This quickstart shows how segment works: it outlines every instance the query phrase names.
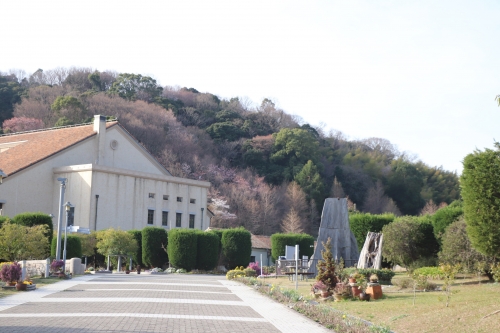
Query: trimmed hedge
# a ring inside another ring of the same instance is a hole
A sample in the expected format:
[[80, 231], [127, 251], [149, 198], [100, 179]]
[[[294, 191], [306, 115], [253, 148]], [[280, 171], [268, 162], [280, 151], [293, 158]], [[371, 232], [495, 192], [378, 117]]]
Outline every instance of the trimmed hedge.
[[133, 256], [133, 261], [135, 265], [138, 265], [143, 266], [142, 257], [142, 234], [141, 230], [128, 230], [127, 232], [131, 234], [132, 234], [138, 245], [136, 253]]
[[167, 248], [168, 240], [167, 232], [165, 229], [158, 227], [146, 227], [142, 229], [142, 262], [144, 266], [149, 267], [161, 267], [168, 262], [168, 255], [162, 247], [162, 243], [165, 248]]
[[[81, 240], [78, 235], [67, 235], [67, 244], [66, 259], [77, 258], [82, 258], [82, 251]], [[56, 256], [57, 237], [53, 237], [51, 244], [51, 257], [55, 258]], [[64, 234], [61, 237], [61, 243], [60, 248], [61, 250], [60, 255], [60, 259], [63, 260], [64, 242]]]
[[230, 270], [234, 268], [234, 267], [241, 266], [247, 267], [250, 261], [251, 251], [252, 251], [251, 236], [250, 232], [242, 228], [236, 228], [232, 229], [227, 229], [223, 231], [221, 243], [222, 243], [222, 250], [224, 255], [227, 260], [227, 264]]
[[396, 273], [389, 269], [380, 269], [382, 270], [374, 269], [358, 269], [354, 267], [350, 268], [346, 268], [342, 271], [345, 275], [349, 276], [355, 272], [357, 272], [361, 274], [366, 277], [367, 281], [372, 274], [376, 274], [378, 277], [380, 282], [386, 283], [390, 283], [393, 276], [394, 278], [395, 274]]
[[183, 229], [174, 229], [169, 232], [168, 239], [169, 237], [168, 246], [168, 255], [171, 265], [177, 268], [182, 268], [188, 271], [192, 270], [197, 265], [197, 251], [199, 232], [195, 230]]
[[439, 239], [444, 233], [446, 228], [454, 222], [458, 220], [463, 213], [463, 208], [459, 201], [457, 204], [444, 207], [436, 211], [431, 217], [433, 227], [434, 235]]
[[276, 233], [271, 236], [272, 257], [275, 262], [279, 256], [285, 256], [285, 245], [292, 246], [299, 245], [299, 258], [302, 258], [302, 256], [307, 256], [311, 258], [314, 252], [314, 237], [304, 233], [299, 234], [295, 233]]
[[367, 236], [368, 232], [381, 232], [383, 227], [384, 226], [390, 223], [395, 220], [395, 215], [390, 213], [382, 214], [379, 215], [367, 213], [355, 213], [349, 215], [350, 228], [354, 235], [356, 239], [359, 251], [361, 251]]
[[48, 229], [45, 235], [48, 237], [49, 245], [52, 241], [53, 235], [53, 223], [52, 218], [48, 215], [44, 213], [36, 212], [28, 212], [24, 213], [21, 213], [15, 216], [12, 220], [13, 223], [29, 227], [32, 227], [38, 225], [47, 225]]
[[210, 231], [211, 232], [199, 232], [197, 240], [197, 249], [196, 268], [202, 270], [211, 270], [215, 268], [218, 262], [220, 245], [221, 243], [219, 236], [215, 233]]

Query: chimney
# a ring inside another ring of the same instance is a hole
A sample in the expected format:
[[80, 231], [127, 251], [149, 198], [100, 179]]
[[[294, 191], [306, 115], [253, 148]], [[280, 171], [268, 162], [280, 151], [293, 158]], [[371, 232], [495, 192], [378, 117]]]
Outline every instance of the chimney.
[[106, 138], [106, 117], [102, 115], [95, 115], [94, 118], [94, 132], [97, 132], [97, 154], [95, 164], [98, 165], [103, 165], [104, 163], [105, 146]]

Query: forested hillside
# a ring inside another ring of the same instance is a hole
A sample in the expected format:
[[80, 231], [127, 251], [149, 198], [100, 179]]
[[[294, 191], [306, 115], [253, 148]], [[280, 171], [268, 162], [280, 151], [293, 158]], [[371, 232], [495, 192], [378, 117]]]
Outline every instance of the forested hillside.
[[[323, 201], [330, 196], [337, 197], [348, 195], [352, 208], [366, 212], [418, 215], [428, 200], [443, 205], [459, 198], [458, 177], [454, 173], [413, 160], [387, 140], [380, 138], [369, 138], [362, 140], [349, 140], [342, 132], [326, 132], [276, 107], [272, 100], [264, 99], [257, 108], [247, 100], [236, 97], [226, 100], [207, 92], [200, 92], [193, 88], [161, 87], [153, 78], [136, 74], [101, 72], [87, 68], [59, 68], [52, 70], [39, 70], [29, 76], [21, 70], [0, 73], [0, 124], [4, 133], [90, 122], [95, 114], [114, 117], [176, 176], [207, 180], [213, 184], [210, 194], [211, 208], [217, 215], [212, 221], [214, 226], [242, 226], [257, 234], [269, 234], [279, 231], [304, 231], [313, 234], [317, 233]], [[331, 115], [346, 114], [345, 110], [331, 110]]]

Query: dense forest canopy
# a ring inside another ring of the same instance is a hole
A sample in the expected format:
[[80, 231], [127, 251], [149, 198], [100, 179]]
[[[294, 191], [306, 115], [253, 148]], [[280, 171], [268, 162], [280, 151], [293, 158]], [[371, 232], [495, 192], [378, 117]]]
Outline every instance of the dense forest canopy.
[[255, 108], [248, 100], [240, 98], [222, 99], [214, 94], [201, 92], [193, 88], [162, 87], [151, 77], [128, 73], [102, 72], [89, 68], [58, 68], [45, 71], [41, 69], [30, 75], [21, 70], [12, 70], [8, 73], [0, 73], [0, 124], [4, 133], [90, 122], [95, 114], [115, 117], [175, 176], [211, 181], [210, 204], [216, 215], [214, 226], [243, 226], [257, 234], [269, 234], [283, 230], [316, 234], [324, 199], [331, 196], [347, 195], [354, 209], [377, 214], [387, 212], [399, 215], [417, 215], [430, 200], [437, 204], [448, 204], [459, 198], [458, 176], [454, 173], [414, 160], [383, 138], [370, 138], [362, 140], [349, 140], [340, 132], [331, 131], [327, 133], [278, 108], [272, 100], [266, 98]]

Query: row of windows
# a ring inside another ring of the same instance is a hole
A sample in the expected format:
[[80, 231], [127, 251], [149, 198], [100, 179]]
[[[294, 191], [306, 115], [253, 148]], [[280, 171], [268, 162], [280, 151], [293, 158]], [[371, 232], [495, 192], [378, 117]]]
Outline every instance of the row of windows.
[[[153, 198], [154, 200], [155, 196], [155, 193], [149, 193], [149, 198]], [[169, 200], [169, 195], [163, 195], [163, 200]], [[190, 202], [191, 204], [195, 204], [196, 203], [196, 199], [192, 199], [191, 197]], [[181, 197], [177, 197], [177, 202], [182, 202], [183, 200], [183, 198]]]
[[[154, 216], [155, 210], [149, 209], [148, 208], [148, 213], [147, 224], [152, 225], [154, 224]], [[168, 211], [162, 211], [162, 226], [168, 226]], [[175, 227], [180, 228], [181, 226], [182, 217], [182, 213], [176, 213]], [[194, 214], [189, 214], [189, 228], [194, 228], [195, 216]]]

